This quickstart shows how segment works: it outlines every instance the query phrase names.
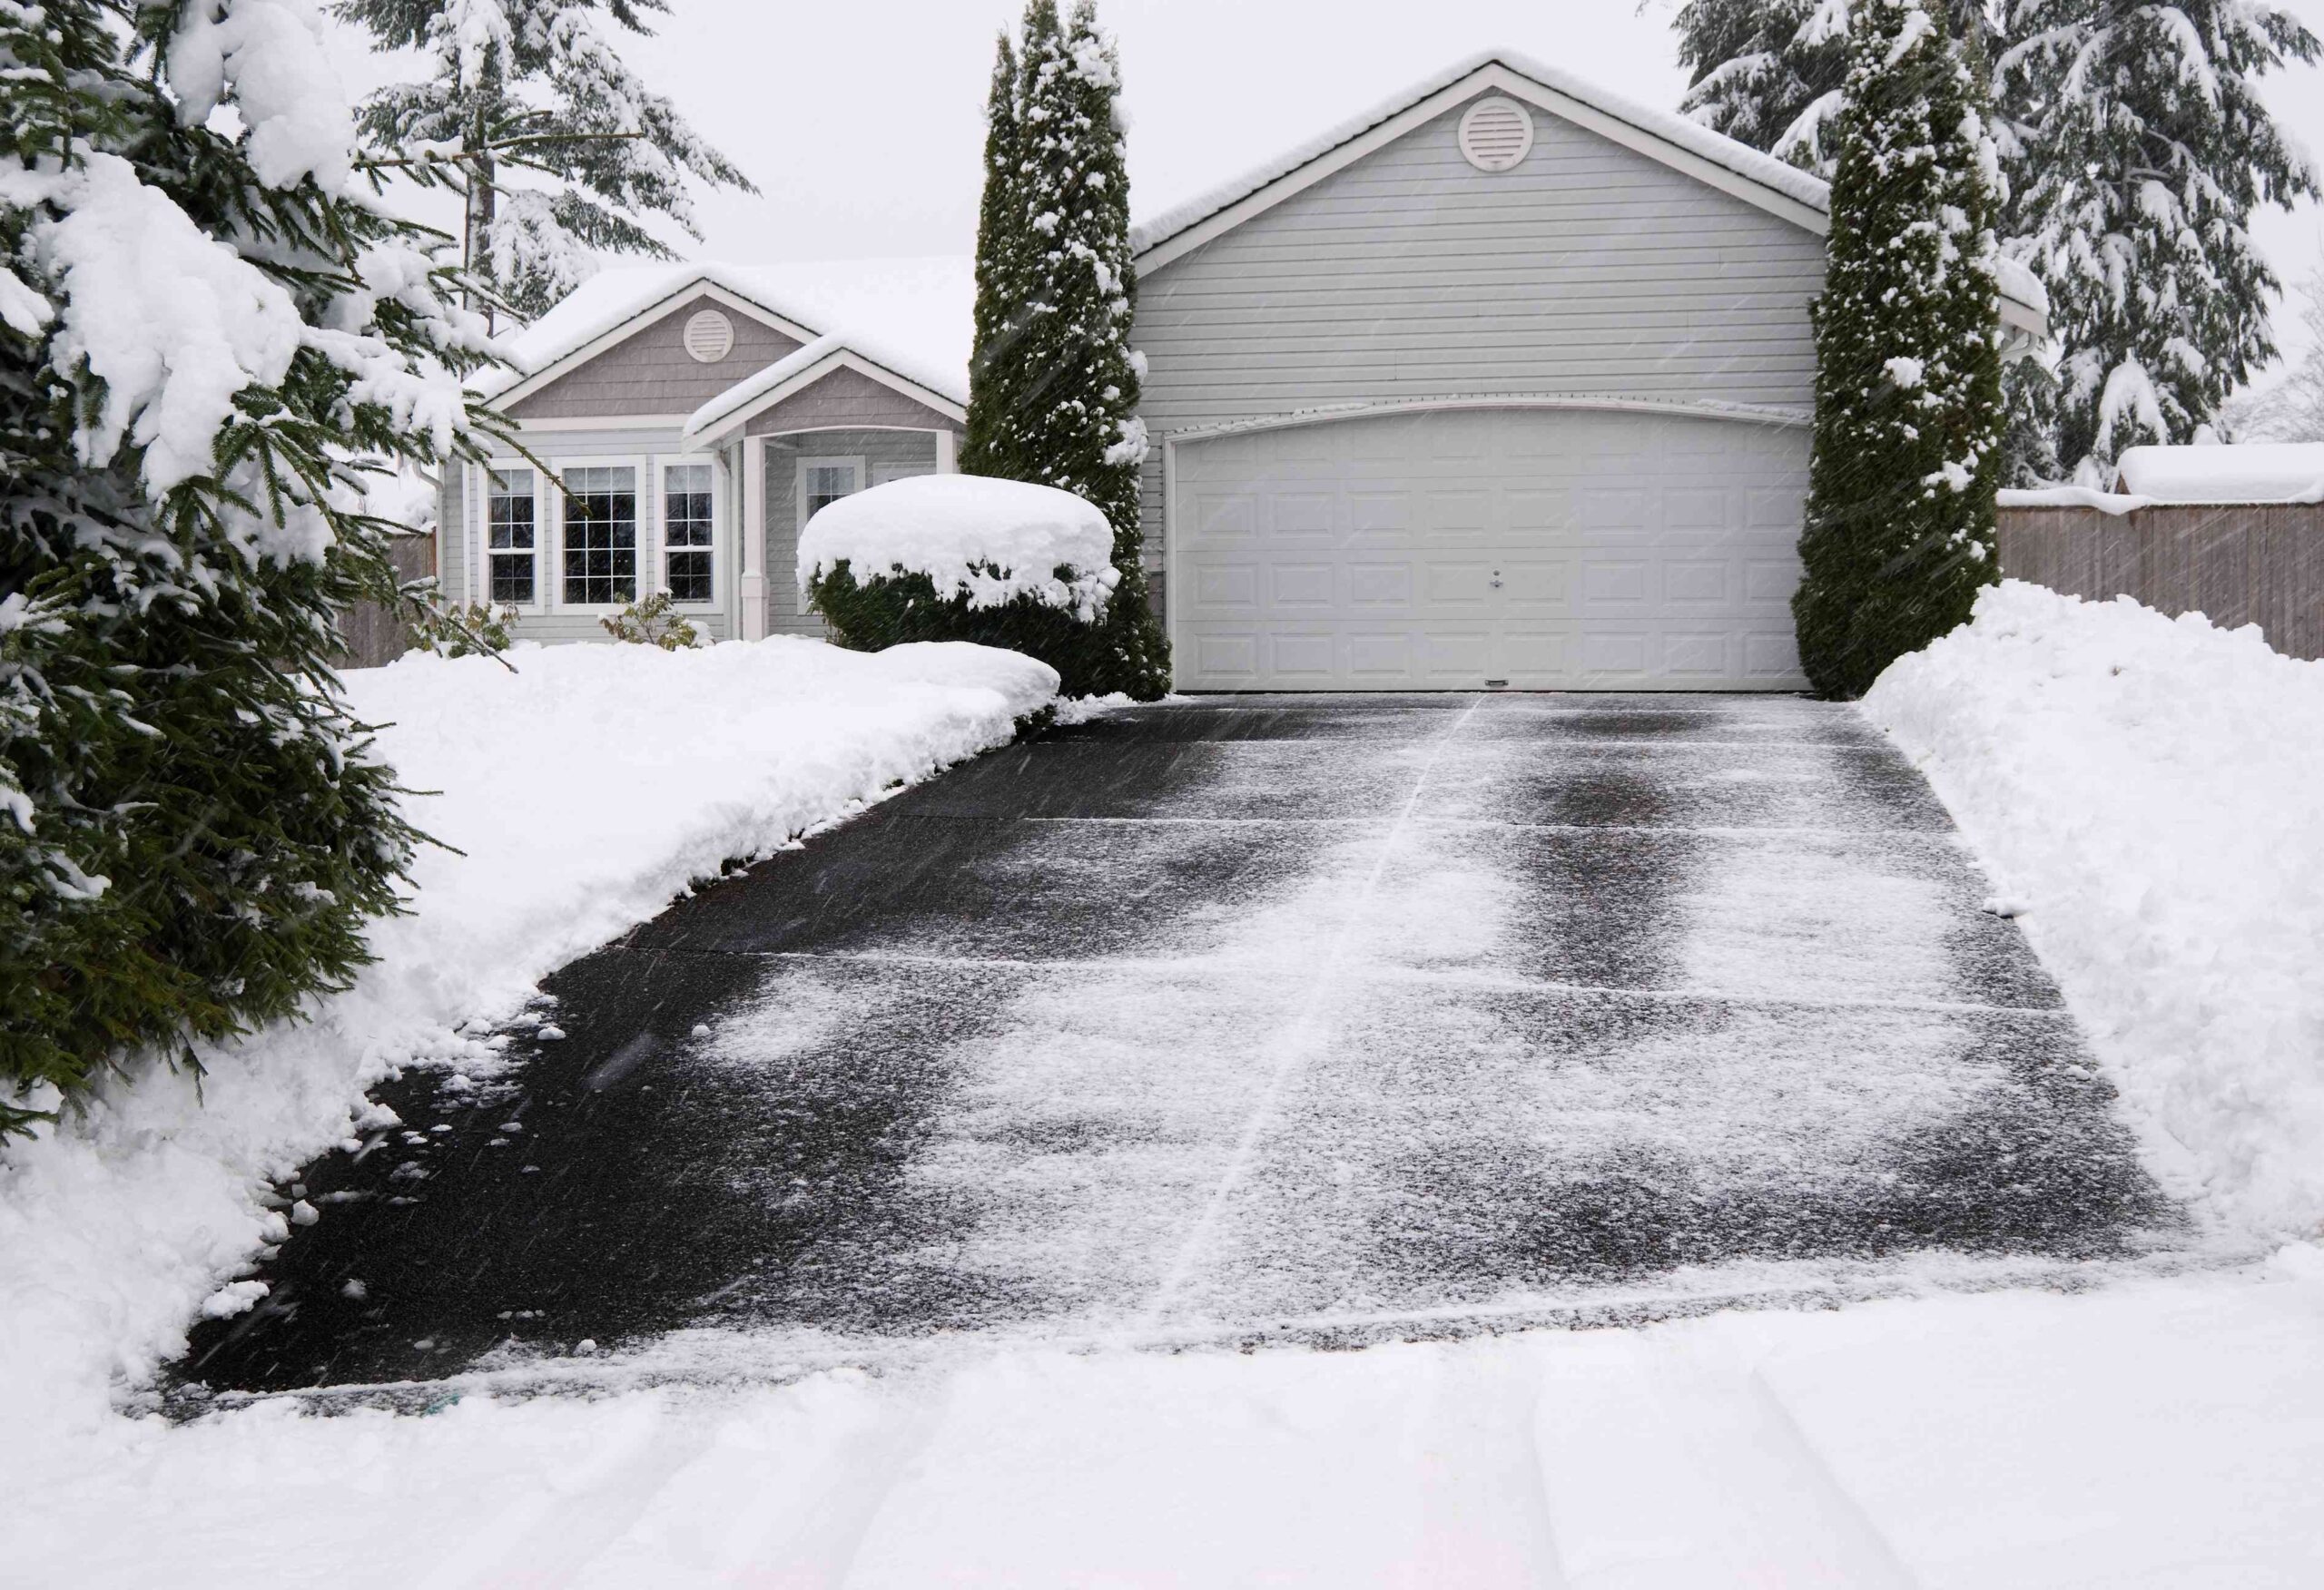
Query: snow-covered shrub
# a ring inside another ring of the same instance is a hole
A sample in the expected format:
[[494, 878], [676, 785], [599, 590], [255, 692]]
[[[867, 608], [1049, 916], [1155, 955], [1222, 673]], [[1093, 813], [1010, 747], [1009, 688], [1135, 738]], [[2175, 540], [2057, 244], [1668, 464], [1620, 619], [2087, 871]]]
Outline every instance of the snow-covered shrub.
[[654, 646], [665, 651], [683, 651], [700, 644], [700, 633], [688, 619], [677, 611], [672, 594], [665, 590], [626, 604], [620, 612], [600, 618], [601, 627], [616, 642]]
[[496, 609], [483, 603], [471, 603], [460, 606], [432, 608], [412, 624], [415, 649], [450, 658], [497, 654], [507, 650], [512, 640], [512, 628], [519, 615], [513, 606]]
[[487, 358], [482, 324], [456, 308], [422, 231], [382, 214], [350, 157], [352, 118], [337, 91], [310, 0], [58, 0], [0, 10], [0, 1134], [142, 1052], [192, 1058], [193, 1045], [292, 1013], [307, 995], [345, 984], [365, 960], [364, 921], [393, 908], [417, 836], [399, 818], [393, 772], [376, 759], [332, 672], [340, 613], [361, 599], [409, 605], [368, 492], [406, 463], [440, 468], [473, 424], [460, 382]]
[[1019, 652], [1057, 667], [1070, 695], [1102, 693], [1106, 612], [1120, 577], [1108, 561], [1114, 536], [1104, 513], [1078, 496], [1052, 487], [960, 475], [909, 477], [842, 498], [819, 511], [800, 535], [798, 572], [803, 597], [829, 621], [841, 645], [873, 652], [907, 641], [963, 640]]
[[2001, 433], [1998, 248], [1993, 227], [1998, 199], [1998, 156], [1988, 130], [1984, 83], [1949, 34], [1935, 0], [1860, 0], [1852, 21], [1846, 101], [1832, 122], [1837, 146], [1826, 290], [1811, 308], [1818, 356], [1810, 496], [1800, 545], [1804, 575], [1793, 603], [1803, 671], [1824, 696], [1857, 697], [1890, 662], [1967, 620], [1976, 592], [1997, 576], [1994, 522]]

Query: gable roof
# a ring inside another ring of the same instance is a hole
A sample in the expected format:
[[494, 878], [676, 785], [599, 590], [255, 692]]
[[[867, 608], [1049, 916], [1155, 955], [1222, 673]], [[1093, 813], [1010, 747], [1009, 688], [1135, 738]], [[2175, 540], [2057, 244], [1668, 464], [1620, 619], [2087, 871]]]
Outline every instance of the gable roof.
[[[1131, 242], [1140, 273], [1150, 272], [1273, 207], [1482, 92], [1499, 92], [1576, 124], [1820, 235], [1828, 232], [1829, 186], [1824, 180], [1672, 113], [1652, 109], [1516, 52], [1498, 48], [1464, 57], [1283, 154], [1133, 227]], [[2045, 335], [2047, 296], [2032, 273], [2012, 260], [2002, 262], [2003, 321]]]
[[479, 377], [476, 388], [505, 406], [527, 397], [620, 342], [679, 303], [704, 292], [726, 307], [749, 314], [804, 344], [833, 337], [868, 360], [954, 403], [965, 403], [973, 303], [972, 264], [966, 257], [849, 260], [747, 267], [707, 262], [615, 268], [591, 278], [532, 324], [502, 339], [498, 348], [512, 368]]
[[684, 441], [696, 448], [714, 447], [743, 428], [753, 417], [843, 368], [853, 371], [955, 421], [966, 422], [965, 399], [922, 384], [864, 355], [839, 335], [818, 338], [710, 399], [688, 417], [683, 429]]

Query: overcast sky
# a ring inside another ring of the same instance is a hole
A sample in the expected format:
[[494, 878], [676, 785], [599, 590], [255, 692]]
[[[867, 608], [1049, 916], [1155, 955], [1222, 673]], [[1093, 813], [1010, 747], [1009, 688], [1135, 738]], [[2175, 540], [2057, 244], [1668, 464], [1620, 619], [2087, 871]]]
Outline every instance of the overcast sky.
[[[981, 115], [996, 31], [1021, 15], [1022, 0], [863, 0], [835, 5], [782, 0], [676, 0], [657, 37], [626, 43], [624, 54], [758, 183], [759, 196], [705, 195], [701, 256], [741, 261], [966, 252], [972, 247], [980, 177]], [[1673, 106], [1684, 87], [1669, 25], [1677, 0], [1100, 0], [1102, 19], [1118, 36], [1129, 113], [1134, 211], [1142, 217], [1205, 190], [1468, 54], [1497, 45], [1528, 53], [1652, 106]], [[2324, 222], [2311, 204], [2294, 216], [2271, 211], [2255, 223], [2260, 241], [2288, 282], [2302, 281], [2324, 250]], [[2298, 67], [2267, 83], [2268, 97], [2311, 149], [2324, 150], [2324, 70]], [[385, 64], [350, 48], [347, 74], [358, 88], [379, 80]], [[2324, 33], [2324, 0], [2290, 0], [2291, 10]]]

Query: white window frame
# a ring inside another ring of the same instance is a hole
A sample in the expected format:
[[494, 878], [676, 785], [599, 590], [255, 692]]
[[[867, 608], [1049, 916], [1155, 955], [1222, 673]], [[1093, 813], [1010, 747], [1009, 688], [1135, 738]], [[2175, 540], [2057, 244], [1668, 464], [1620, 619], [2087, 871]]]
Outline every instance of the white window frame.
[[633, 472], [633, 488], [637, 499], [635, 531], [636, 566], [632, 602], [658, 588], [648, 582], [648, 574], [656, 568], [658, 513], [650, 506], [658, 497], [658, 476], [648, 456], [583, 456], [556, 457], [548, 461], [556, 477], [553, 496], [555, 553], [551, 570], [555, 583], [547, 612], [589, 615], [619, 613], [629, 603], [591, 604], [567, 602], [565, 598], [565, 564], [566, 495], [562, 483], [566, 473], [578, 469], [626, 468]]
[[811, 470], [820, 467], [851, 467], [857, 482], [855, 494], [870, 488], [868, 456], [802, 456], [797, 460], [794, 476], [795, 517], [798, 530], [804, 531], [808, 519], [808, 482]]
[[917, 461], [883, 460], [872, 466], [870, 477], [864, 489], [907, 478], [914, 478], [940, 473], [940, 462], [931, 462], [924, 466]]
[[710, 471], [711, 525], [711, 597], [699, 602], [676, 602], [677, 608], [690, 613], [715, 613], [729, 594], [723, 563], [729, 536], [726, 507], [719, 486], [720, 474], [714, 455], [706, 454], [658, 456], [653, 460], [654, 492], [652, 581], [651, 590], [658, 591], [668, 586], [667, 555], [671, 550], [667, 537], [667, 476], [672, 469], [699, 467]]
[[[510, 605], [522, 616], [539, 616], [547, 611], [547, 577], [552, 563], [550, 544], [555, 533], [549, 517], [551, 491], [543, 477], [543, 469], [528, 458], [514, 456], [490, 458], [484, 465], [477, 503], [475, 584], [469, 598], [497, 611]], [[533, 478], [534, 522], [534, 600], [528, 604], [501, 604], [492, 597], [493, 549], [490, 545], [491, 513], [496, 475], [522, 470]]]

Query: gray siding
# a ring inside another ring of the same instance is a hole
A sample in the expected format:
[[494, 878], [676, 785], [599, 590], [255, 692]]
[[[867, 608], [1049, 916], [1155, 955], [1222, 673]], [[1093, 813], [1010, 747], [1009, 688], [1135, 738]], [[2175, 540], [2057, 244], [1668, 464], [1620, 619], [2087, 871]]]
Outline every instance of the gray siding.
[[[625, 432], [557, 432], [527, 437], [527, 444], [545, 463], [559, 466], [602, 458], [640, 465], [640, 536], [658, 551], [660, 505], [653, 491], [653, 461], [707, 462], [707, 455], [685, 454], [676, 431], [629, 431]], [[481, 596], [480, 549], [471, 515], [482, 514], [481, 484], [468, 482], [472, 466], [452, 472], [460, 480], [444, 507], [441, 575], [448, 599], [462, 603]], [[732, 618], [737, 605], [741, 514], [740, 495], [730, 486], [729, 500], [721, 504], [723, 541], [715, 574], [716, 612], [685, 609], [686, 617], [712, 641], [726, 640], [738, 633]], [[601, 641], [606, 638], [596, 613], [551, 613], [521, 615], [514, 631], [518, 638], [544, 642]], [[554, 591], [553, 527], [544, 524], [538, 575]], [[641, 589], [652, 590], [658, 577], [650, 564], [642, 567]], [[553, 496], [544, 505], [545, 515], [553, 521], [556, 511]]]
[[[1494, 175], [1471, 168], [1456, 147], [1462, 107], [1457, 107], [1142, 280], [1134, 339], [1151, 361], [1141, 410], [1155, 435], [1302, 409], [1458, 395], [1613, 395], [1810, 407], [1814, 354], [1807, 306], [1822, 287], [1823, 240], [1812, 232], [1538, 109], [1536, 144], [1520, 167]], [[1145, 525], [1150, 560], [1162, 555], [1160, 447], [1146, 470]]]
[[[510, 407], [507, 412], [520, 419], [570, 418], [687, 414], [757, 371], [798, 349], [801, 342], [731, 307], [697, 294], [604, 352]], [[704, 307], [718, 309], [733, 321], [736, 339], [726, 358], [714, 364], [701, 364], [684, 349], [682, 331], [688, 319]]]
[[807, 388], [752, 418], [744, 429], [749, 436], [772, 436], [792, 431], [839, 427], [892, 427], [960, 429], [956, 421], [852, 369], [842, 368], [832, 371]]
[[766, 503], [768, 633], [821, 636], [828, 632], [821, 617], [802, 609], [798, 586], [797, 544], [801, 525], [797, 464], [803, 457], [860, 457], [866, 461], [865, 485], [880, 466], [932, 474], [936, 465], [935, 438], [926, 432], [871, 429], [823, 431], [781, 438], [767, 447]]

